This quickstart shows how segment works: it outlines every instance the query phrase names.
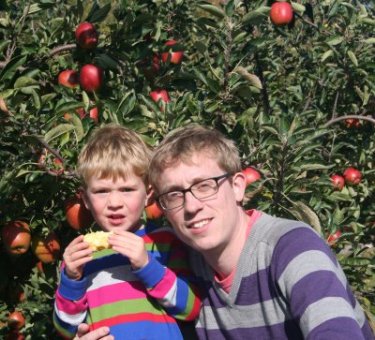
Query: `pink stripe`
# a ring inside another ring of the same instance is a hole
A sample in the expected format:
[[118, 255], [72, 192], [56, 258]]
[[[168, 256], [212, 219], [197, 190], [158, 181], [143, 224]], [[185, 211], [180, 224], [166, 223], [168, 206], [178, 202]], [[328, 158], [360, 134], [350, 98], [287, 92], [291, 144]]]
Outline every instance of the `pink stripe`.
[[107, 286], [101, 287], [97, 289], [87, 292], [87, 298], [89, 302], [90, 308], [94, 308], [104, 304], [108, 304], [114, 302], [122, 300], [141, 299], [146, 297], [146, 292], [144, 287], [141, 282], [131, 281], [133, 282], [123, 282], [114, 284]]
[[167, 268], [166, 273], [162, 280], [157, 284], [154, 287], [150, 292], [151, 295], [156, 298], [164, 298], [170, 290], [173, 285], [176, 281], [176, 275], [171, 270]]
[[63, 298], [57, 290], [56, 292], [56, 303], [58, 310], [59, 310], [65, 313], [73, 315], [79, 313], [81, 313], [87, 309], [87, 301], [86, 296], [85, 296], [79, 300], [75, 301], [70, 301], [66, 299]]

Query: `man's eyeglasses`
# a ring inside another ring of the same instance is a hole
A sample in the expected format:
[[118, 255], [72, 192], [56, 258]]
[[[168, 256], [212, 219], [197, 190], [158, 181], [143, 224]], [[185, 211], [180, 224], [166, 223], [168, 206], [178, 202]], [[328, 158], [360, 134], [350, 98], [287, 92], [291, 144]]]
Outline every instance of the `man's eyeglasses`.
[[217, 193], [219, 189], [219, 181], [222, 179], [227, 178], [231, 176], [231, 174], [227, 173], [220, 176], [205, 179], [193, 184], [189, 188], [181, 190], [176, 190], [164, 193], [158, 196], [157, 199], [161, 207], [165, 210], [170, 210], [178, 208], [184, 205], [185, 201], [185, 195], [188, 191], [198, 200], [209, 198]]

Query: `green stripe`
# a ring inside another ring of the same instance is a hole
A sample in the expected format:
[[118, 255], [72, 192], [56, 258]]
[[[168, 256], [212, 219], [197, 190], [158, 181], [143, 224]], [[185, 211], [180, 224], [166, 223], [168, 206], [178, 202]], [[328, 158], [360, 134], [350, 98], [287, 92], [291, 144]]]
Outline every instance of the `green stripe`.
[[149, 313], [160, 315], [166, 314], [163, 309], [159, 306], [157, 302], [146, 299], [135, 299], [131, 300], [126, 300], [99, 306], [100, 307], [92, 308], [90, 310], [91, 318], [90, 318], [93, 322], [97, 322], [106, 318], [109, 318], [124, 314]]
[[95, 259], [110, 255], [118, 253], [111, 249], [102, 249], [104, 250], [97, 251], [93, 253], [93, 259]]

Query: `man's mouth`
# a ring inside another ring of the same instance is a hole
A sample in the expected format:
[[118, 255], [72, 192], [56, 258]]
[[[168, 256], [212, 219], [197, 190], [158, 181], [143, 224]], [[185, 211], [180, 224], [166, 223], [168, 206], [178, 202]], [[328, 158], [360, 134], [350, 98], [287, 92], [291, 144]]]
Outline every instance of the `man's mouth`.
[[203, 219], [205, 220], [196, 221], [198, 222], [190, 223], [188, 224], [188, 228], [197, 229], [203, 228], [205, 226], [210, 222], [210, 219]]

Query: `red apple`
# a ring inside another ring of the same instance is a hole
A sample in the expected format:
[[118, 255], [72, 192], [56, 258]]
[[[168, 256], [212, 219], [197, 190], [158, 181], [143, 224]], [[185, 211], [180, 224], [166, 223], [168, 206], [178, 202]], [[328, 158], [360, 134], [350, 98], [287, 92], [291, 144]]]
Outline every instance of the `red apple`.
[[[172, 52], [165, 52], [161, 54], [162, 61], [165, 63], [166, 62], [169, 60], [169, 62], [173, 64], [177, 64], [181, 63], [184, 53], [183, 51], [173, 51], [173, 47], [172, 49]], [[173, 40], [168, 40], [165, 44], [165, 46], [169, 46], [171, 47], [176, 44], [177, 44], [177, 41]]]
[[91, 213], [85, 206], [83, 202], [79, 197], [75, 196], [67, 201], [65, 204], [66, 219], [68, 223], [73, 229], [78, 230], [82, 228], [85, 228], [90, 226], [93, 220]]
[[362, 177], [362, 173], [357, 169], [353, 167], [349, 167], [344, 171], [343, 175], [345, 179], [345, 182], [350, 185], [356, 185], [360, 183]]
[[342, 232], [338, 230], [338, 231], [335, 232], [329, 235], [327, 239], [327, 243], [331, 246], [335, 244], [341, 236], [342, 234]]
[[20, 311], [15, 311], [11, 313], [10, 314], [8, 317], [8, 324], [11, 329], [21, 329], [25, 324], [25, 319], [23, 315]]
[[158, 89], [151, 92], [150, 93], [151, 98], [156, 102], [159, 102], [159, 100], [166, 103], [170, 102], [170, 99], [167, 91], [163, 89]]
[[83, 22], [78, 25], [75, 32], [76, 41], [79, 46], [85, 49], [91, 49], [96, 47], [98, 42], [98, 34], [93, 24], [92, 24], [88, 22]]
[[96, 106], [89, 110], [89, 113], [88, 113], [83, 109], [85, 108], [80, 108], [76, 110], [76, 111], [80, 117], [82, 119], [88, 116], [89, 117], [94, 120], [95, 123], [98, 123], [99, 119], [99, 111], [97, 107]]
[[103, 70], [99, 67], [92, 64], [86, 64], [81, 68], [80, 75], [80, 84], [81, 86], [85, 91], [90, 92], [98, 91], [102, 85], [103, 79]]
[[330, 177], [331, 179], [332, 184], [334, 189], [342, 191], [341, 190], [343, 189], [345, 182], [345, 180], [343, 176], [336, 174], [335, 174]]
[[156, 202], [155, 202], [150, 205], [146, 206], [145, 209], [146, 215], [148, 219], [155, 219], [159, 218], [163, 215], [163, 211], [161, 210]]
[[60, 159], [53, 156], [54, 157], [52, 163], [54, 164], [49, 163], [48, 166], [46, 160], [49, 153], [47, 149], [43, 149], [43, 150], [39, 157], [38, 162], [38, 167], [42, 169], [47, 170], [51, 173], [55, 174], [56, 175], [60, 175], [64, 173], [64, 167], [63, 163]]
[[30, 229], [29, 225], [25, 222], [18, 220], [14, 220], [16, 221], [11, 221], [6, 223], [2, 228], [2, 240], [6, 251], [11, 255], [21, 255], [27, 252], [30, 246], [31, 238]]
[[345, 120], [345, 124], [347, 128], [357, 128], [361, 126], [361, 123], [359, 119], [349, 118]]
[[63, 86], [70, 88], [73, 88], [78, 86], [79, 84], [79, 75], [77, 71], [68, 69], [69, 70], [65, 70], [59, 73], [58, 78], [58, 83]]
[[279, 26], [286, 25], [290, 23], [292, 21], [293, 17], [293, 9], [290, 3], [286, 2], [274, 2], [271, 7], [270, 14], [270, 18], [273, 24]]
[[59, 259], [60, 255], [60, 242], [57, 236], [54, 232], [50, 232], [46, 237], [44, 237], [37, 235], [33, 236], [32, 241], [32, 250], [35, 255], [41, 262], [46, 263], [52, 263]]
[[246, 169], [242, 170], [242, 172], [244, 175], [246, 179], [246, 186], [248, 186], [254, 182], [255, 182], [261, 179], [261, 176], [259, 172], [253, 168], [251, 167], [247, 167]]

